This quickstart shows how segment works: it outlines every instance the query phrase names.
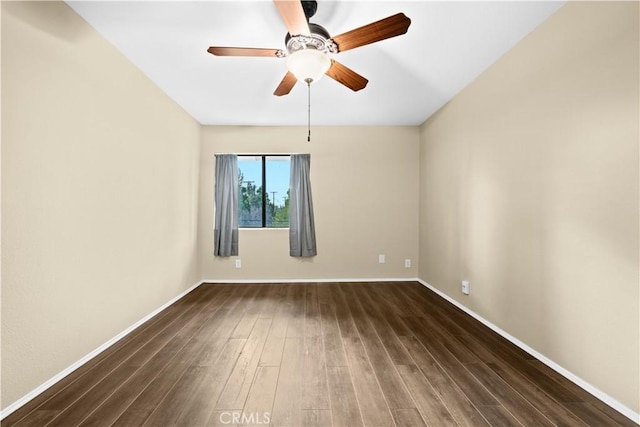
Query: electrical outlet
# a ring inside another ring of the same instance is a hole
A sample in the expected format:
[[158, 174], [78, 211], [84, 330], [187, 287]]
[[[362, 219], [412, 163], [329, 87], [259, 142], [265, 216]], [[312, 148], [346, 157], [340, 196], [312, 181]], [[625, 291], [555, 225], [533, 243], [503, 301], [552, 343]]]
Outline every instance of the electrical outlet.
[[239, 259], [235, 260], [235, 267], [236, 269], [240, 269], [241, 267], [241, 261], [242, 260]]
[[384, 254], [380, 254], [378, 258], [378, 262], [382, 264], [386, 262], [385, 257], [385, 255]]
[[404, 264], [405, 268], [411, 268], [411, 259], [405, 259], [405, 260]]
[[461, 286], [462, 293], [466, 295], [469, 295], [470, 291], [470, 285], [469, 281], [465, 280], [463, 280]]

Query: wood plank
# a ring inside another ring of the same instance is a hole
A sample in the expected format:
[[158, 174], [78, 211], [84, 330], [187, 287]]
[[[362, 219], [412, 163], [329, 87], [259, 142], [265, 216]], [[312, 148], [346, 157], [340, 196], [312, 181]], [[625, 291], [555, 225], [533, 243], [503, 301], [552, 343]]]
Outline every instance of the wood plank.
[[305, 301], [306, 297], [305, 284], [294, 284], [291, 285], [287, 296], [288, 300], [292, 305], [292, 307], [288, 324], [286, 336], [288, 338], [294, 338], [292, 337], [300, 338], [304, 336]]
[[[156, 379], [138, 395], [131, 395], [132, 403], [128, 406], [120, 401], [110, 398], [84, 421], [82, 425], [112, 425], [129, 426], [134, 425], [141, 426], [157, 406], [161, 402], [163, 398], [188, 368], [189, 363], [172, 363], [167, 369], [163, 370], [161, 378], [156, 377]], [[124, 411], [119, 408], [110, 409], [114, 404], [118, 406], [125, 406]], [[109, 413], [106, 419], [101, 418], [101, 414], [105, 412]]]
[[270, 422], [275, 394], [279, 373], [279, 367], [258, 367], [257, 371], [245, 405], [242, 411], [241, 426], [251, 426], [262, 427]]
[[282, 358], [282, 354], [284, 349], [285, 337], [278, 337], [273, 334], [269, 334], [262, 352], [259, 362], [259, 366], [280, 366]]
[[196, 357], [193, 363], [199, 366], [211, 366], [215, 364], [221, 350], [226, 344], [227, 339], [232, 339], [232, 334], [246, 311], [245, 300], [254, 298], [260, 287], [244, 286], [240, 286], [235, 288], [239, 290], [232, 298], [225, 308], [227, 310], [221, 314], [220, 318], [210, 324], [213, 329], [209, 337], [203, 339], [204, 343], [203, 349]]
[[428, 426], [456, 426], [458, 425], [420, 370], [415, 365], [400, 365], [397, 369], [410, 390], [422, 418]]
[[278, 304], [273, 319], [270, 335], [281, 338], [286, 338], [287, 326], [292, 316], [293, 308], [293, 284], [285, 284], [279, 285]]
[[290, 317], [290, 313], [293, 307], [291, 303], [287, 298], [288, 290], [291, 285], [279, 285], [277, 288], [277, 294], [273, 299], [277, 299], [276, 306], [274, 311], [272, 324], [259, 361], [259, 366], [280, 366], [286, 335], [287, 327]]
[[330, 409], [327, 379], [326, 374], [326, 366], [324, 356], [322, 339], [321, 335], [320, 336], [305, 337], [303, 343], [304, 347], [303, 366], [302, 372], [303, 378], [301, 393], [301, 409]]
[[339, 288], [335, 288], [334, 297], [338, 321], [355, 391], [361, 411], [364, 425], [369, 426], [380, 426], [393, 425], [393, 420], [388, 406], [364, 347], [344, 296]]
[[[581, 420], [560, 404], [545, 393], [531, 381], [519, 373], [518, 368], [507, 364], [495, 356], [485, 347], [470, 335], [457, 337], [463, 344], [472, 351], [491, 369], [501, 378], [507, 383], [511, 385], [529, 402], [555, 424], [565, 426], [577, 426], [586, 425]], [[527, 363], [526, 360], [521, 363]]]
[[400, 318], [404, 317], [412, 314], [407, 311], [401, 302], [398, 303], [397, 297], [391, 289], [392, 286], [382, 284], [377, 286], [372, 286], [370, 294], [377, 302], [379, 306], [383, 307], [386, 314], [385, 319], [398, 337], [412, 335]]
[[568, 389], [568, 380], [563, 384], [555, 382], [549, 375], [547, 371], [539, 371], [525, 359], [519, 357], [515, 354], [508, 351], [503, 351], [498, 344], [494, 346], [494, 342], [488, 341], [484, 346], [491, 345], [490, 351], [494, 356], [503, 361], [509, 366], [517, 368], [519, 374], [523, 376], [533, 383], [545, 393], [553, 399], [562, 404], [572, 402], [581, 402], [582, 400], [576, 393]]
[[305, 410], [310, 409], [330, 409], [323, 342], [322, 338], [321, 319], [317, 296], [317, 288], [314, 284], [306, 287], [304, 330], [304, 340], [303, 375], [301, 403], [301, 409]]
[[[527, 361], [527, 365], [533, 367], [537, 374], [550, 379], [559, 388], [561, 388], [573, 394], [579, 399], [581, 403], [589, 403], [596, 411], [596, 418], [599, 417], [599, 413], [604, 413], [607, 417], [612, 419], [618, 424], [625, 426], [638, 426], [632, 421], [592, 395], [574, 383], [569, 381], [557, 372], [553, 370], [540, 361], [535, 359]], [[582, 409], [590, 407], [582, 407]]]
[[273, 408], [271, 423], [272, 426], [300, 426], [302, 423], [301, 399], [303, 356], [303, 338], [287, 338], [285, 342], [282, 361]]
[[394, 287], [397, 284], [381, 282], [372, 284], [369, 289], [376, 297], [380, 304], [386, 305], [397, 317], [416, 315], [421, 313], [409, 312], [407, 307], [397, 297]]
[[385, 298], [395, 306], [396, 313], [397, 311], [402, 318], [402, 316], [421, 317], [425, 312], [426, 305], [412, 298], [407, 298], [406, 294], [402, 291], [406, 286], [399, 286], [396, 284], [388, 284], [382, 288], [385, 295]]
[[585, 399], [586, 403], [587, 403], [613, 420], [621, 426], [628, 427], [637, 427], [639, 424], [631, 420], [605, 403], [599, 400], [595, 396], [591, 396], [587, 399]]
[[403, 319], [411, 329], [414, 335], [420, 343], [431, 354], [434, 359], [443, 369], [450, 378], [456, 383], [459, 388], [475, 406], [499, 405], [498, 400], [483, 386], [477, 380], [444, 346], [443, 344], [429, 336], [427, 333], [429, 326], [422, 323], [422, 319], [413, 317]]
[[282, 290], [285, 288], [280, 284], [270, 284], [269, 287], [270, 288], [266, 295], [263, 297], [262, 306], [259, 313], [259, 318], [269, 318], [273, 319], [275, 315], [278, 306], [282, 295], [283, 295]]
[[331, 410], [322, 410], [313, 409], [309, 410], [302, 410], [302, 427], [328, 427], [333, 426], [332, 421], [331, 414]]
[[267, 337], [272, 319], [258, 319], [247, 340], [242, 353], [239, 358], [216, 405], [217, 409], [241, 409], [243, 408], [255, 374], [263, 347]]
[[420, 413], [417, 409], [413, 408], [414, 409], [396, 409], [392, 410], [392, 414], [397, 427], [418, 427], [422, 426], [426, 427], [426, 425], [420, 414]]
[[148, 426], [160, 427], [165, 426], [174, 426], [178, 425], [176, 420], [178, 416], [188, 400], [189, 396], [192, 396], [192, 390], [199, 387], [205, 376], [208, 367], [194, 366], [190, 366], [181, 378], [174, 385], [163, 401], [161, 406], [149, 416], [143, 425]]
[[390, 323], [389, 320], [395, 316], [395, 313], [388, 309], [386, 305], [380, 304], [374, 297], [367, 286], [354, 287], [357, 297], [366, 313], [393, 363], [397, 365], [408, 365], [414, 363], [402, 344]]
[[389, 356], [385, 348], [376, 332], [375, 327], [367, 320], [367, 316], [361, 306], [360, 299], [352, 289], [359, 285], [348, 285], [339, 287], [346, 300], [350, 302], [349, 307], [360, 336], [361, 341], [364, 347], [373, 370], [386, 400], [387, 406], [392, 409], [410, 409], [416, 407], [404, 383]]
[[427, 379], [456, 421], [461, 426], [475, 427], [487, 425], [486, 421], [480, 413], [467, 397], [457, 384], [453, 382], [444, 370], [418, 340], [414, 337], [401, 337], [402, 341], [412, 356], [415, 362]]
[[[194, 318], [202, 313], [208, 304], [216, 304], [217, 300], [222, 294], [222, 288], [212, 288], [206, 292], [216, 295], [210, 301], [199, 301], [189, 308], [187, 312], [181, 316], [180, 322], [174, 322], [160, 332], [124, 362], [125, 366], [132, 366], [141, 367], [151, 359], [159, 350], [172, 341], [173, 338], [179, 334], [189, 334], [194, 330], [198, 329], [199, 325], [193, 322]], [[180, 343], [174, 342], [171, 348], [174, 349]]]
[[280, 368], [276, 366], [264, 366], [258, 368], [247, 398], [247, 402], [242, 410], [242, 413], [240, 425], [245, 426], [263, 426], [271, 421], [271, 412], [276, 391], [276, 386], [278, 382], [278, 375], [280, 372]]
[[231, 338], [248, 338], [258, 318], [265, 303], [265, 298], [269, 295], [271, 288], [267, 285], [258, 286], [258, 292], [252, 296], [251, 300], [245, 303], [246, 309], [242, 317], [231, 335]]
[[591, 405], [589, 403], [568, 403], [567, 407], [582, 420], [589, 425], [603, 426], [612, 427], [620, 425], [611, 418]]
[[[241, 411], [219, 410], [214, 410], [211, 415], [206, 426], [209, 427], [238, 427], [240, 419]], [[234, 422], [234, 417], [237, 417], [237, 422]]]
[[[18, 421], [12, 422], [12, 426], [18, 425], [21, 427], [41, 427], [47, 424], [48, 421], [53, 419], [57, 416], [60, 411], [54, 410], [29, 410], [25, 415], [29, 416], [22, 416]], [[1, 422], [2, 427], [9, 424], [4, 423], [6, 419]]]
[[330, 395], [333, 425], [338, 426], [362, 426], [363, 423], [358, 403], [348, 367], [344, 366], [331, 366], [327, 368], [327, 372]]
[[465, 364], [465, 366], [479, 381], [482, 384], [494, 394], [502, 405], [517, 419], [524, 425], [547, 426], [551, 426], [554, 424], [534, 407], [490, 369], [482, 363]]
[[182, 426], [195, 426], [206, 425], [211, 418], [211, 413], [214, 406], [213, 402], [217, 401], [241, 354], [246, 343], [245, 339], [228, 339], [219, 356], [214, 363], [208, 366], [203, 376], [203, 381], [199, 382], [198, 387], [194, 387], [190, 392], [192, 396], [184, 406], [181, 413], [177, 419], [177, 425]]
[[305, 307], [304, 330], [304, 337], [317, 337], [321, 336], [321, 318], [319, 309], [318, 294], [318, 289], [316, 284], [307, 284], [305, 287]]
[[522, 427], [522, 424], [518, 422], [514, 416], [505, 408], [499, 404], [497, 405], [483, 405], [478, 407], [478, 409], [492, 427], [493, 426], [518, 427]]
[[408, 286], [406, 286], [401, 288], [399, 292], [406, 297], [406, 299], [418, 302], [423, 308], [421, 314], [424, 318], [428, 315], [441, 326], [441, 330], [448, 335], [453, 336], [464, 335], [468, 335], [468, 330], [454, 320], [452, 318], [450, 311], [443, 308], [441, 304], [436, 304], [432, 298], [428, 298], [428, 294], [421, 289]]
[[321, 317], [321, 331], [323, 339], [325, 361], [327, 366], [346, 366], [347, 362], [338, 322], [336, 316], [335, 305], [332, 300], [330, 286], [336, 287], [334, 284], [320, 284], [318, 287], [318, 297], [319, 309]]
[[117, 370], [105, 378], [96, 386], [86, 393], [72, 405], [67, 407], [64, 411], [62, 411], [52, 420], [46, 425], [54, 427], [60, 426], [65, 427], [78, 424], [89, 415], [107, 398], [111, 395], [112, 391], [119, 387], [130, 378], [138, 368], [128, 366]]

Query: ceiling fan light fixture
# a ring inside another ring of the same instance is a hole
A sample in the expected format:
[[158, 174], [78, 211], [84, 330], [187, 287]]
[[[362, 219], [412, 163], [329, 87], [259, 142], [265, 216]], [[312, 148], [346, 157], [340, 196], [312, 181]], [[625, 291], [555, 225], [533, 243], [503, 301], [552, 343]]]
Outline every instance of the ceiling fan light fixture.
[[309, 48], [296, 51], [290, 54], [287, 59], [287, 69], [295, 76], [297, 80], [310, 83], [319, 80], [331, 66], [331, 61], [327, 54], [321, 51]]

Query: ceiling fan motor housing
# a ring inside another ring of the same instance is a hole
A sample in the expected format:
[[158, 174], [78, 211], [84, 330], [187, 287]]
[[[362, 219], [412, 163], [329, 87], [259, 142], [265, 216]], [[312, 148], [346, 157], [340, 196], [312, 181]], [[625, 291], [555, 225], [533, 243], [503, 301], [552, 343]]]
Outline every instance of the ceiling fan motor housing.
[[322, 26], [318, 24], [309, 23], [310, 36], [300, 35], [292, 35], [288, 33], [285, 38], [285, 44], [289, 54], [305, 49], [313, 49], [327, 53], [332, 53], [334, 54], [338, 52], [338, 48], [331, 38], [329, 32]]
[[303, 9], [305, 15], [308, 22], [311, 17], [314, 16], [317, 10], [317, 1], [313, 0], [302, 0], [301, 2]]

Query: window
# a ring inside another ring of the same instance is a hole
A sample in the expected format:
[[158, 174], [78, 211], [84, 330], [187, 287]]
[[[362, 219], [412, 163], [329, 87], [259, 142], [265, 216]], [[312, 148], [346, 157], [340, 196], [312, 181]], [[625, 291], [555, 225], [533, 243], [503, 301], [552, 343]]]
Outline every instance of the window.
[[269, 155], [238, 155], [239, 181], [239, 227], [246, 228], [289, 228], [289, 190], [290, 156], [286, 155], [273, 156]]

